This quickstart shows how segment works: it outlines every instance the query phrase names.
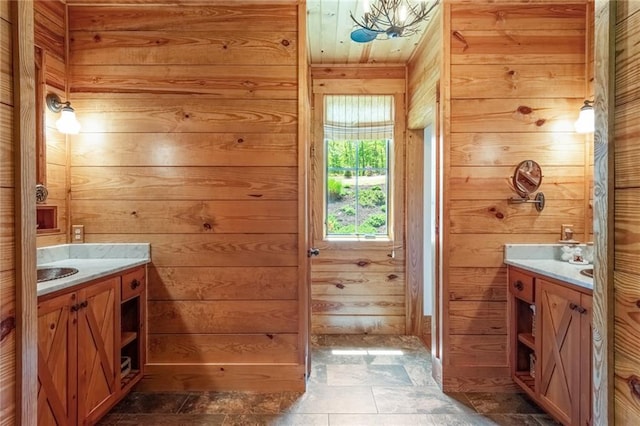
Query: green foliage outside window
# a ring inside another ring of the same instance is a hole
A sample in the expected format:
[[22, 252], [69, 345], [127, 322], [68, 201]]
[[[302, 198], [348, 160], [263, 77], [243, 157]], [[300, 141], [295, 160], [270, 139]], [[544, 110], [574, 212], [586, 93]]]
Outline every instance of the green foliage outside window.
[[326, 227], [327, 235], [340, 235], [344, 236], [357, 235], [388, 235], [388, 229], [388, 162], [389, 140], [326, 140], [327, 176], [326, 186], [327, 196]]

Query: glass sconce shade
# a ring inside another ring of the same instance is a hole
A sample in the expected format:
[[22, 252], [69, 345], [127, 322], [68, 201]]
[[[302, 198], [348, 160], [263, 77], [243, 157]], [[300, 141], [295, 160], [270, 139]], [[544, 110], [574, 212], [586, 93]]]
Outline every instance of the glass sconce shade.
[[56, 122], [56, 127], [61, 133], [70, 134], [75, 134], [79, 133], [81, 126], [76, 117], [74, 109], [71, 107], [70, 102], [62, 102], [58, 96], [53, 93], [49, 93], [46, 98], [46, 106], [53, 112], [62, 114]]
[[592, 107], [593, 102], [585, 100], [583, 105], [580, 110], [579, 116], [575, 123], [575, 128], [576, 132], [581, 133], [590, 133], [594, 132], [594, 126], [595, 119], [593, 105]]
[[76, 117], [74, 110], [70, 107], [63, 107], [60, 118], [56, 122], [56, 126], [58, 130], [62, 133], [69, 134], [78, 134], [80, 130], [81, 126]]

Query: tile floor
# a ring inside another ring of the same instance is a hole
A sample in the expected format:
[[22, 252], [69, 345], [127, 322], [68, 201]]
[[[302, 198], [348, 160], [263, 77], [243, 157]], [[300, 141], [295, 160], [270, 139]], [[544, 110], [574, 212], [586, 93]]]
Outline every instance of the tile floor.
[[418, 338], [410, 336], [347, 336], [319, 335], [312, 338], [312, 374], [309, 380], [306, 393], [284, 392], [264, 394], [241, 392], [216, 392], [132, 393], [120, 403], [100, 422], [99, 426], [118, 425], [190, 426], [201, 425], [294, 425], [314, 426], [361, 425], [365, 426], [384, 425], [454, 425], [458, 426], [511, 425], [525, 426], [556, 425], [554, 421], [521, 394], [457, 393], [443, 395], [431, 377], [430, 354]]

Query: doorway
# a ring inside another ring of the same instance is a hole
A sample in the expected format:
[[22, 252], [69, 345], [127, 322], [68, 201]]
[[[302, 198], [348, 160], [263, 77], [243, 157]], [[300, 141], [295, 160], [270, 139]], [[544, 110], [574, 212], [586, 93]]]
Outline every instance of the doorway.
[[[404, 234], [404, 93], [348, 93], [349, 86], [345, 86], [345, 93], [314, 93], [312, 149], [311, 216], [311, 246], [319, 250], [319, 254], [313, 257], [311, 263], [311, 334], [375, 334], [398, 335], [410, 334], [407, 327]], [[352, 148], [351, 164], [337, 162], [328, 148], [334, 141], [341, 149]], [[364, 111], [353, 111], [356, 104]]]
[[433, 318], [435, 294], [436, 272], [436, 244], [437, 238], [436, 227], [436, 150], [434, 134], [432, 125], [428, 125], [424, 130], [423, 136], [424, 144], [422, 163], [423, 167], [423, 247], [423, 326], [422, 335], [425, 336], [425, 341], [430, 347], [431, 325], [431, 319]]

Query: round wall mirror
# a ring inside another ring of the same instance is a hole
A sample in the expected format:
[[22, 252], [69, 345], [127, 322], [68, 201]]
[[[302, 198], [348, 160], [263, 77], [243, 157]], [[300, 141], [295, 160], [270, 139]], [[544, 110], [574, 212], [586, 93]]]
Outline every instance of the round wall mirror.
[[542, 173], [540, 165], [536, 162], [532, 160], [525, 160], [517, 165], [513, 178], [513, 187], [520, 197], [527, 197], [538, 189], [542, 181]]

